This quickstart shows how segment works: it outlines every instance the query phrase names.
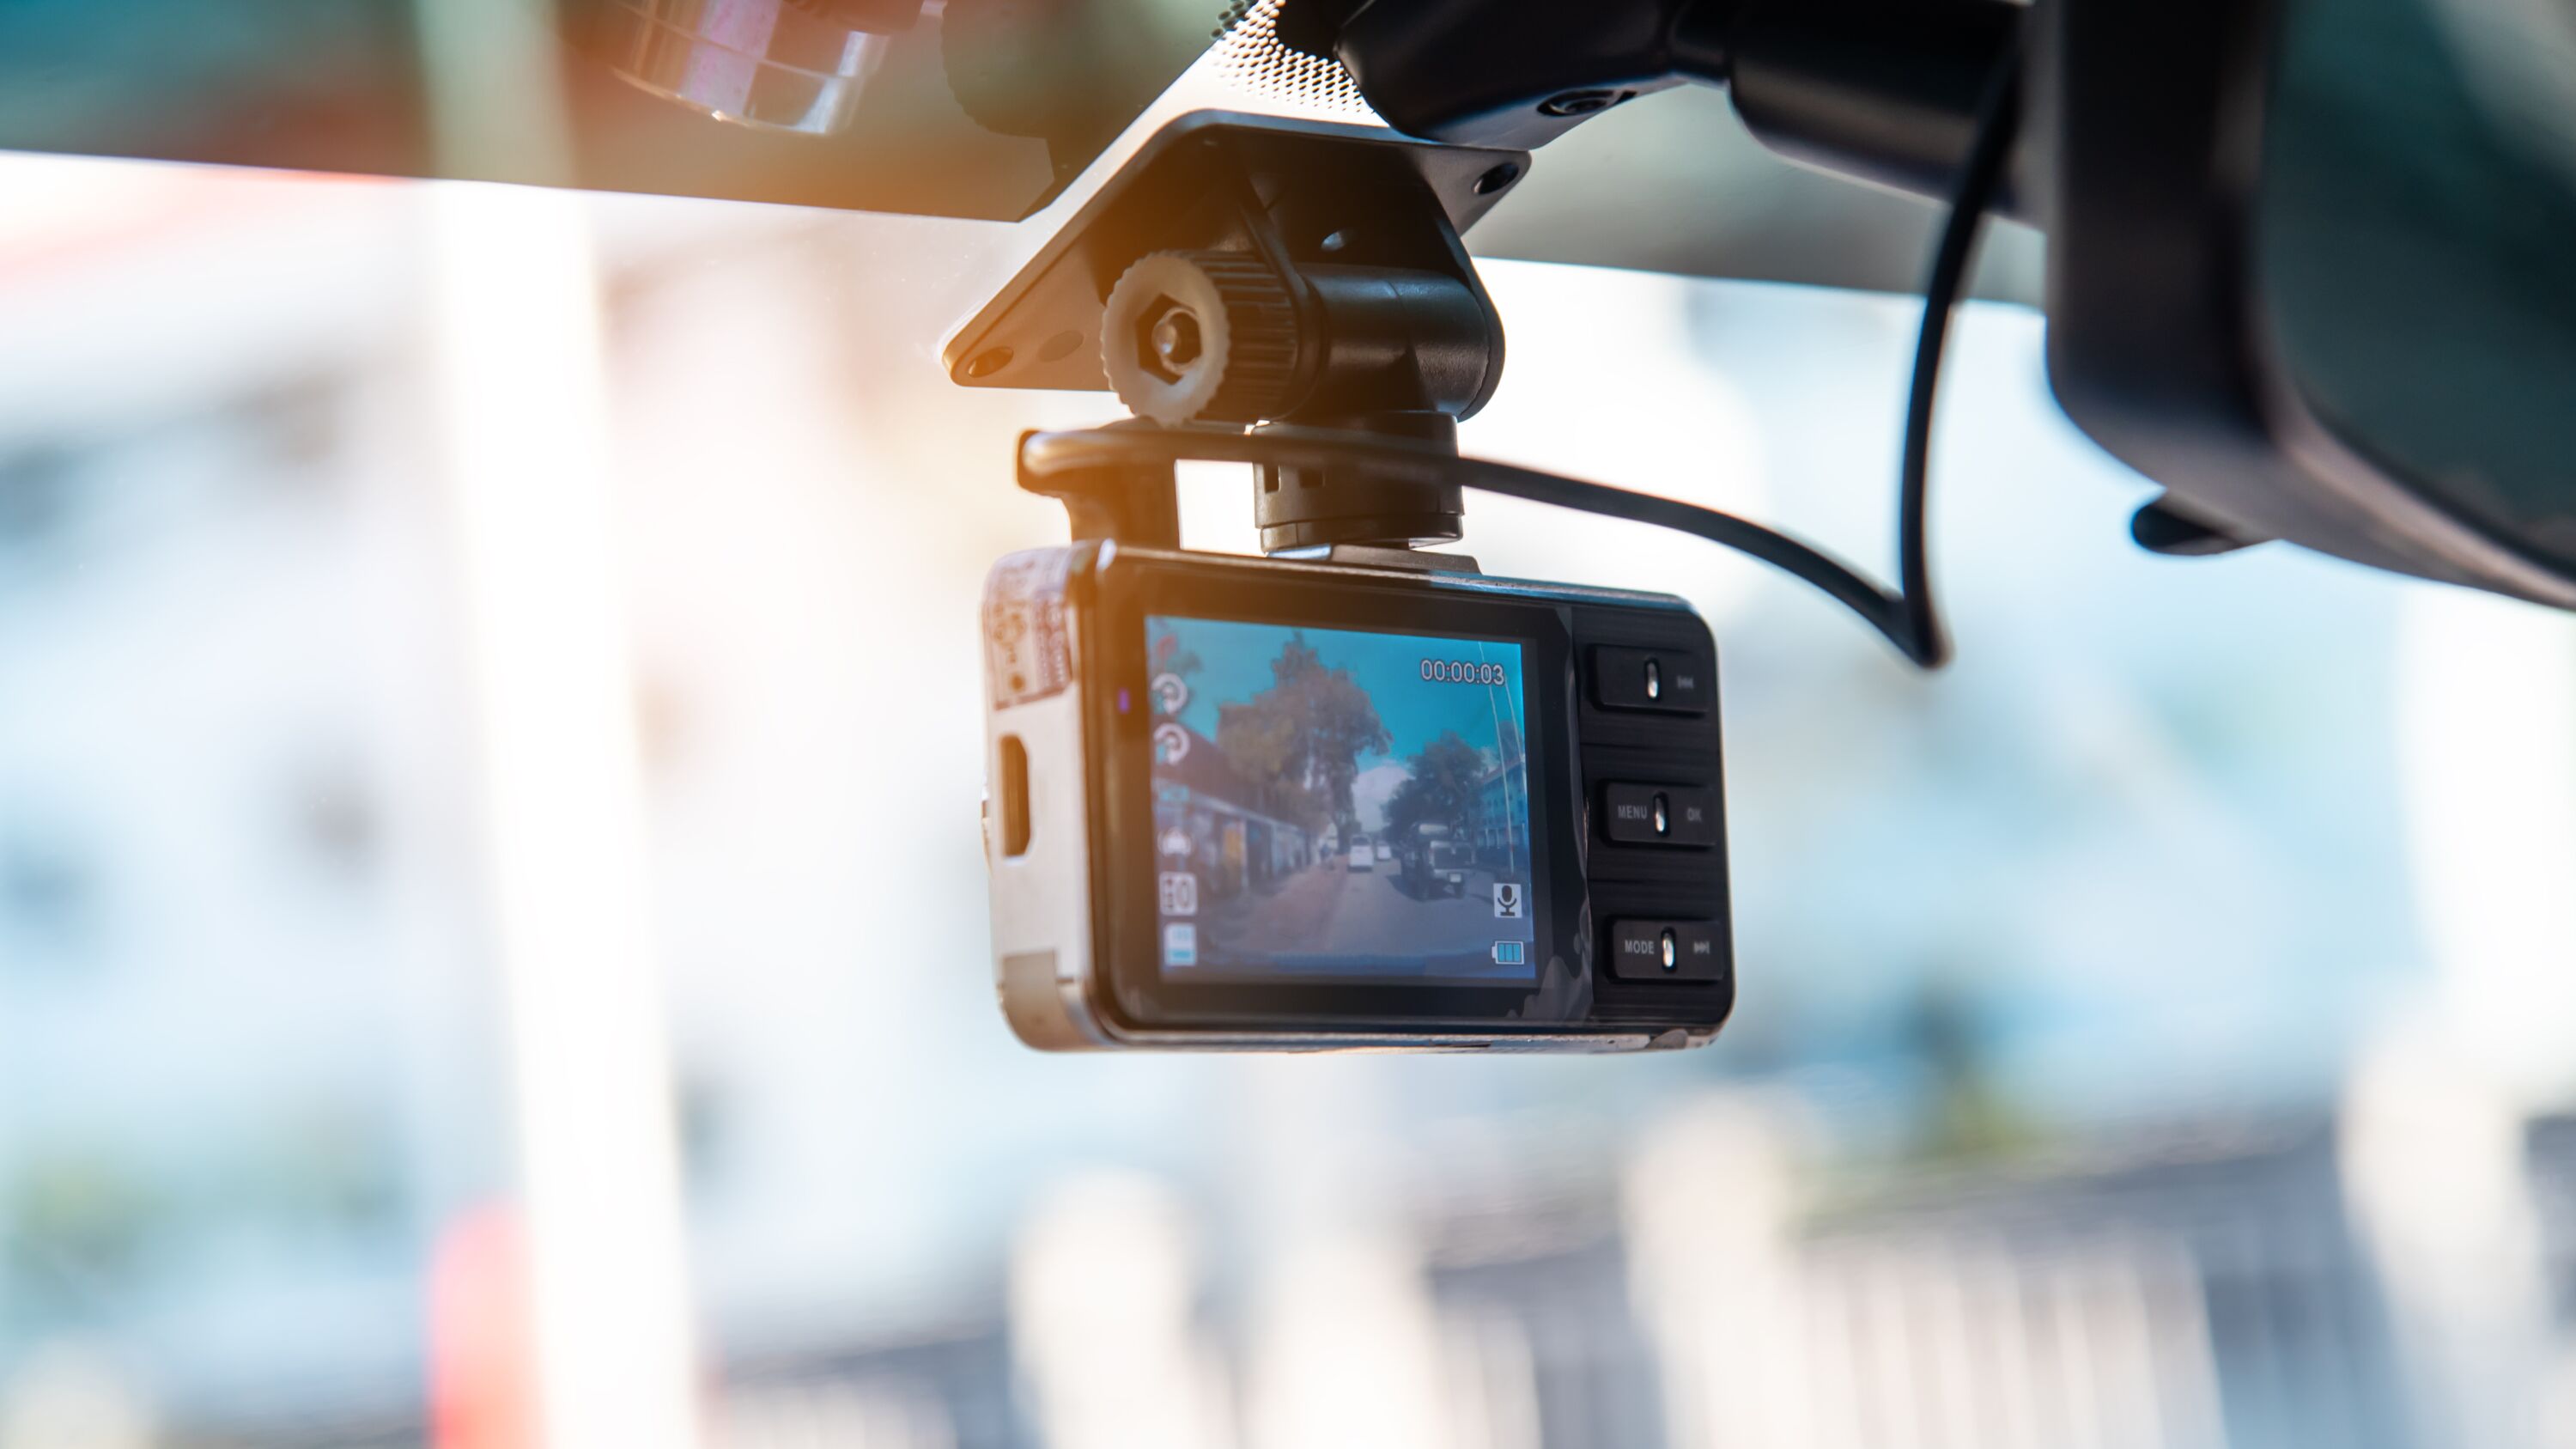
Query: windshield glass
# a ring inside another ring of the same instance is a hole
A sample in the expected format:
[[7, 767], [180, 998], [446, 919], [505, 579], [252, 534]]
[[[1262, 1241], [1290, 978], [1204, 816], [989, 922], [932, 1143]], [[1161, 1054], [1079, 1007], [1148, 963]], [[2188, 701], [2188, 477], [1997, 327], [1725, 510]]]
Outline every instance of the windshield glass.
[[[2275, 549], [2185, 565], [2135, 552], [2123, 524], [2151, 489], [2078, 438], [2048, 400], [2035, 315], [1981, 304], [1962, 313], [1943, 385], [1933, 531], [1960, 660], [1920, 678], [1825, 600], [1688, 538], [1477, 497], [1465, 542], [1489, 573], [1680, 592], [1708, 618], [1720, 653], [1741, 1006], [1715, 1047], [1651, 1058], [1047, 1056], [1017, 1046], [996, 1011], [985, 924], [978, 593], [993, 558], [1065, 537], [1061, 510], [1012, 487], [1016, 433], [1113, 417], [1107, 395], [967, 391], [942, 377], [937, 347], [1037, 239], [991, 224], [0, 157], [0, 1173], [0, 1445], [527, 1446], [872, 1446], [1703, 1445], [1879, 1442], [1914, 1424], [1956, 1443], [2231, 1442], [2484, 1442], [2553, 1383], [2576, 1134], [2551, 1114], [2576, 1034], [2576, 640], [2564, 618]], [[1863, 560], [1883, 556], [1915, 305], [1902, 298], [1494, 261], [1512, 360], [1469, 449], [1773, 519]], [[1386, 833], [1325, 842], [1433, 912], [1429, 869], [1494, 870], [1468, 842]], [[1249, 547], [1246, 482], [1213, 467], [1186, 475], [1184, 533], [1201, 547]], [[2478, 1389], [2398, 1404], [2419, 1367]]]
[[1185, 0], [508, 0], [119, 0], [110, 19], [84, 0], [16, 0], [0, 9], [0, 148], [391, 175], [485, 179], [964, 217], [1020, 218], [1055, 196], [1208, 46], [1212, 7]]

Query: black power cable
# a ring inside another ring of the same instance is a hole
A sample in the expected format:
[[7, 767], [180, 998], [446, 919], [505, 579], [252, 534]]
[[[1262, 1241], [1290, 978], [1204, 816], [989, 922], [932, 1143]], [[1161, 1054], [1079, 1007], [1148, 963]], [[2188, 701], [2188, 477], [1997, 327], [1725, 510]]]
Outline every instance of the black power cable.
[[1909, 390], [1898, 502], [1899, 587], [1893, 592], [1824, 551], [1778, 531], [1725, 512], [1679, 501], [1456, 454], [1436, 445], [1380, 435], [1283, 425], [1247, 432], [1215, 428], [1124, 428], [1028, 434], [1022, 442], [1020, 467], [1025, 478], [1191, 461], [1238, 462], [1309, 468], [1362, 467], [1390, 477], [1445, 483], [1693, 534], [1772, 565], [1814, 586], [1859, 615], [1911, 662], [1926, 669], [1939, 668], [1951, 653], [1933, 601], [1926, 532], [1930, 431], [1947, 330], [1986, 211], [2006, 170], [2019, 120], [2021, 45], [2016, 32], [1982, 96], [1970, 148], [1955, 182], [1927, 284]]
[[1987, 210], [2006, 171], [2019, 127], [2022, 59], [2021, 30], [2016, 26], [1982, 96], [1969, 153], [1956, 178], [1927, 286], [1910, 381], [1899, 488], [1899, 607], [1904, 633], [1889, 636], [1913, 663], [1935, 669], [1948, 660], [1951, 647], [1933, 604], [1928, 557], [1926, 511], [1931, 425], [1948, 326]]

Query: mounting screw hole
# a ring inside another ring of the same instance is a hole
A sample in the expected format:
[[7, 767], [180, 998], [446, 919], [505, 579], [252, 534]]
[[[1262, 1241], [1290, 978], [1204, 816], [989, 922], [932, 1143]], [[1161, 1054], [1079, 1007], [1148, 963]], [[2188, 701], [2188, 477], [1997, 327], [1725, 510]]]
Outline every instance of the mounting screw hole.
[[1056, 334], [1041, 345], [1037, 355], [1039, 361], [1047, 363], [1057, 362], [1070, 355], [1081, 347], [1084, 339], [1082, 331], [1067, 329]]
[[1492, 195], [1511, 185], [1521, 176], [1522, 168], [1517, 162], [1503, 162], [1489, 169], [1478, 177], [1473, 188], [1477, 195]]
[[1012, 349], [1006, 347], [994, 347], [977, 354], [962, 367], [962, 375], [971, 379], [980, 379], [992, 376], [1010, 365], [1013, 359]]
[[1196, 315], [1184, 307], [1174, 305], [1165, 311], [1152, 323], [1150, 340], [1155, 362], [1176, 372], [1194, 365], [1203, 354], [1204, 344], [1200, 325]]
[[1632, 92], [1597, 89], [1584, 89], [1564, 92], [1545, 100], [1537, 108], [1542, 115], [1557, 118], [1573, 118], [1594, 114], [1619, 104], [1629, 98]]

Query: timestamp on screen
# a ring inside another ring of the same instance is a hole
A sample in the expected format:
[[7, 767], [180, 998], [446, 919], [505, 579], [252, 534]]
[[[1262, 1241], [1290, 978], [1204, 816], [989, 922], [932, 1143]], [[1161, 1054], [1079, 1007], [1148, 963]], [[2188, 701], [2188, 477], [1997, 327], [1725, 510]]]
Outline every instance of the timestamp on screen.
[[1420, 662], [1420, 678], [1426, 681], [1477, 685], [1500, 686], [1508, 683], [1507, 669], [1503, 664], [1472, 661], [1431, 659], [1427, 658]]

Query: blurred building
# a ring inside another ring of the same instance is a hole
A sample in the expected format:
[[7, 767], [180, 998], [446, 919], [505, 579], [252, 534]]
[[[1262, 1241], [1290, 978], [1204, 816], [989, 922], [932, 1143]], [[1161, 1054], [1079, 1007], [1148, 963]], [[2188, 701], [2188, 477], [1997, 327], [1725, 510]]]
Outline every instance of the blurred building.
[[[1820, 1178], [1796, 1157], [1795, 1114], [1759, 1097], [1719, 1094], [1667, 1117], [1608, 1175], [1568, 1167], [1560, 1145], [1536, 1139], [1521, 1172], [1451, 1176], [1456, 1163], [1420, 1163], [1416, 1259], [1403, 1269], [1424, 1294], [1442, 1346], [1433, 1400], [1443, 1442], [1513, 1445], [2420, 1445], [2566, 1442], [2549, 1370], [2573, 1349], [2563, 1304], [2514, 1333], [2409, 1295], [2430, 1262], [2387, 1221], [2408, 1211], [2354, 1169], [2354, 1139], [2408, 1128], [2346, 1113], [2336, 1121], [2148, 1133], [2068, 1159]], [[1049, 1381], [1072, 1353], [1097, 1376], [1120, 1377], [1120, 1350], [1097, 1340], [1024, 1340], [1007, 1370], [973, 1340], [857, 1355], [834, 1372], [861, 1387], [890, 1375], [974, 1430], [956, 1443], [1050, 1443], [1044, 1413], [1007, 1432], [985, 1414], [998, 1381]], [[2568, 1119], [2548, 1116], [2522, 1126], [2517, 1174], [2552, 1230], [2550, 1282], [2565, 1282]], [[1208, 1283], [1164, 1301], [1167, 1322], [1220, 1352], [1243, 1305]], [[1123, 1325], [1121, 1257], [1083, 1257], [1099, 1314]], [[2486, 1241], [2496, 1227], [2454, 1208], [2435, 1236]], [[1257, 1419], [1196, 1439], [1197, 1443], [1265, 1442]], [[1348, 1325], [1319, 1324], [1307, 1353], [1329, 1357]], [[1072, 1265], [1024, 1253], [1019, 1271], [1047, 1276]], [[812, 1369], [756, 1371], [809, 1386]], [[2361, 1151], [2426, 1148], [2401, 1139]], [[1161, 1233], [1126, 1238], [1142, 1253]]]
[[[1745, 1014], [1715, 1051], [1656, 1062], [1068, 1060], [1020, 1052], [993, 1014], [981, 922], [974, 598], [991, 557], [1060, 535], [1060, 515], [1006, 487], [1015, 429], [1101, 415], [1106, 400], [953, 390], [929, 357], [1026, 236], [909, 218], [812, 218], [630, 199], [594, 205], [606, 395], [647, 799], [652, 949], [630, 986], [667, 1000], [694, 1306], [720, 1449], [1359, 1445], [2538, 1445], [2576, 1442], [2576, 1128], [2448, 1058], [2374, 1054], [2458, 935], [2426, 913], [2401, 641], [2414, 587], [2284, 555], [2189, 567], [2131, 555], [2120, 522], [2141, 490], [2048, 412], [2030, 317], [1980, 311], [1961, 327], [1939, 468], [1963, 662], [1934, 685], [1906, 677], [1826, 606], [1688, 544], [1479, 500], [1471, 538], [1495, 571], [1682, 590], [1717, 624], [1726, 660]], [[519, 1134], [492, 918], [461, 568], [420, 191], [9, 160], [0, 182], [35, 201], [0, 229], [0, 1445], [475, 1448], [439, 1395], [512, 1312]], [[1500, 265], [1490, 279], [1514, 330], [1513, 378], [1468, 440], [1493, 453], [1742, 507], [1838, 540], [1883, 527], [1908, 309], [1882, 299]], [[1240, 537], [1240, 495], [1190, 479], [1193, 536]], [[2494, 671], [2523, 682], [2569, 672], [2539, 636]], [[2532, 977], [2569, 958], [2537, 925], [2508, 942]], [[1639, 365], [1607, 378], [1587, 340], [1631, 330]], [[2537, 1059], [2571, 1029], [2522, 1020]], [[2511, 1019], [2509, 978], [2479, 998]]]

